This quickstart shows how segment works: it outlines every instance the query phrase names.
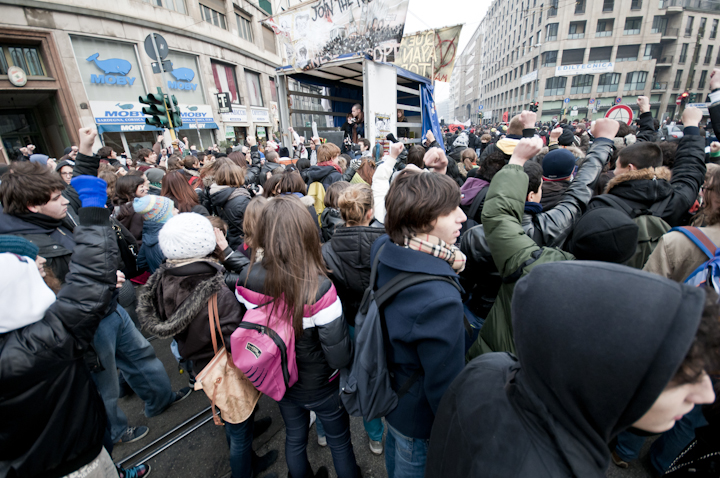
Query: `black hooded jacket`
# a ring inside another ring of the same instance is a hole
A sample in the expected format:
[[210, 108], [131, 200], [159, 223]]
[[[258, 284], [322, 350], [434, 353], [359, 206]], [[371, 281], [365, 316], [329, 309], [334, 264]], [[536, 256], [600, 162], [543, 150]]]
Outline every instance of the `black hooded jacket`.
[[80, 226], [75, 228], [75, 245], [65, 285], [40, 321], [0, 335], [0, 458], [0, 477], [37, 477], [52, 478], [64, 476], [91, 462], [101, 451], [106, 423], [105, 408], [93, 382], [83, 357], [91, 343], [101, 319], [107, 315], [113, 302], [118, 254], [116, 239], [110, 223], [107, 208], [80, 208]]
[[244, 187], [237, 188], [229, 187], [219, 187], [214, 185], [210, 187], [210, 199], [216, 214], [228, 224], [228, 242], [231, 248], [235, 250], [242, 245], [244, 238], [243, 224], [245, 211], [251, 199], [250, 194]]
[[314, 182], [321, 182], [326, 191], [330, 185], [334, 183], [342, 180], [342, 174], [337, 171], [333, 166], [316, 166], [318, 165], [305, 169], [301, 174], [303, 178], [308, 186]]
[[[454, 381], [441, 401], [432, 431], [425, 477], [548, 478], [567, 477], [604, 478], [610, 457], [608, 442], [643, 416], [674, 376], [692, 344], [701, 318], [705, 298], [702, 290], [674, 282], [656, 275], [613, 264], [577, 261], [564, 261], [539, 265], [517, 283], [512, 303], [513, 326], [518, 358], [508, 353], [485, 354], [472, 361]], [[628, 290], [632, 290], [632, 300], [626, 300]]]
[[342, 304], [346, 321], [350, 326], [354, 326], [354, 320], [360, 305], [365, 290], [369, 285], [371, 266], [370, 258], [372, 246], [376, 239], [385, 234], [385, 227], [359, 226], [337, 228], [331, 240], [322, 246], [322, 256], [330, 272], [329, 276], [336, 288]]

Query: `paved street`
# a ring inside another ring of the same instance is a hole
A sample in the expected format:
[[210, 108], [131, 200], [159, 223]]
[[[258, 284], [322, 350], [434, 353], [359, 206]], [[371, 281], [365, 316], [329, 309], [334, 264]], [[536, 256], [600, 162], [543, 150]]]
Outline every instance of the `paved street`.
[[[178, 477], [183, 476], [209, 478], [230, 478], [227, 444], [223, 429], [217, 426], [210, 420], [150, 460], [154, 477]], [[115, 446], [112, 458], [117, 462], [141, 449], [208, 407], [209, 402], [203, 392], [193, 392], [188, 399], [172, 407], [160, 416], [149, 419], [143, 415], [143, 402], [136, 396], [120, 399], [120, 405], [126, 413], [132, 426], [146, 425], [151, 428], [148, 436], [136, 443]], [[254, 442], [254, 448], [261, 455], [273, 449], [278, 450], [279, 457], [275, 465], [267, 472], [275, 472], [282, 478], [288, 475], [284, 454], [285, 433], [278, 407], [272, 399], [262, 396], [256, 418], [270, 416], [273, 420], [271, 429]], [[376, 456], [370, 453], [361, 418], [352, 418], [352, 435], [356, 457], [365, 478], [385, 478], [384, 456]], [[164, 364], [173, 384], [175, 390], [187, 385], [187, 376], [178, 373], [176, 362], [170, 351], [170, 339], [151, 341], [158, 356]], [[331, 476], [335, 476], [330, 450], [319, 446], [314, 426], [310, 433], [308, 448], [309, 459], [314, 470], [321, 466], [328, 467]], [[634, 462], [628, 470], [621, 470], [612, 464], [608, 471], [607, 478], [650, 478], [639, 462]], [[134, 464], [147, 453], [143, 452], [125, 464]], [[183, 430], [199, 425], [201, 421], [196, 420]], [[161, 442], [166, 444], [174, 435]], [[207, 412], [201, 419], [209, 417]]]

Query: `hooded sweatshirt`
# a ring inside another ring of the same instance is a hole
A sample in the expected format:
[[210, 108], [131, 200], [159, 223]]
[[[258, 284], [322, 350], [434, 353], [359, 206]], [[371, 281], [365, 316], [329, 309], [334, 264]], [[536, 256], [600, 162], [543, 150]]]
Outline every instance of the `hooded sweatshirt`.
[[[455, 380], [440, 403], [430, 441], [426, 477], [531, 477], [535, 478], [569, 476], [604, 478], [610, 456], [607, 443], [645, 414], [678, 370], [696, 335], [704, 305], [704, 291], [623, 266], [598, 262], [568, 261], [540, 264], [517, 283], [512, 303], [512, 321], [518, 357], [505, 353], [485, 354], [472, 361]], [[639, 299], [626, 300], [628, 290]]]

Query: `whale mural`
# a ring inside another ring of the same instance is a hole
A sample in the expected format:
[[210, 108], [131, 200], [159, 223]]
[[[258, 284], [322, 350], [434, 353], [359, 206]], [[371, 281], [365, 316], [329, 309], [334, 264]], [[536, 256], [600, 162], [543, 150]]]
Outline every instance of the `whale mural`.
[[183, 67], [181, 68], [177, 68], [170, 72], [173, 77], [177, 80], [187, 81], [189, 82], [194, 79], [195, 73], [192, 69]]
[[122, 109], [124, 110], [129, 109], [133, 109], [135, 105], [131, 104], [120, 104], [118, 103], [114, 106], [117, 106]]
[[91, 61], [107, 75], [112, 73], [116, 74], [127, 75], [131, 71], [132, 67], [131, 63], [126, 60], [114, 58], [103, 60], [98, 59], [100, 53], [95, 53], [85, 60], [87, 61]]

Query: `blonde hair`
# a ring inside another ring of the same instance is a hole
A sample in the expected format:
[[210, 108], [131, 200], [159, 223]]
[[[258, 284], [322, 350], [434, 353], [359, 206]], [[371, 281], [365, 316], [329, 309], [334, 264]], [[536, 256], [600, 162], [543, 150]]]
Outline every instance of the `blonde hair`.
[[252, 237], [255, 232], [257, 224], [262, 215], [263, 211], [268, 203], [268, 199], [263, 196], [255, 196], [249, 203], [245, 211], [243, 222], [244, 241], [247, 246], [251, 248], [255, 247], [252, 242]]
[[363, 223], [369, 210], [373, 209], [374, 205], [372, 190], [370, 186], [366, 184], [352, 184], [341, 192], [338, 199], [338, 205], [343, 219], [348, 226], [356, 226]]

